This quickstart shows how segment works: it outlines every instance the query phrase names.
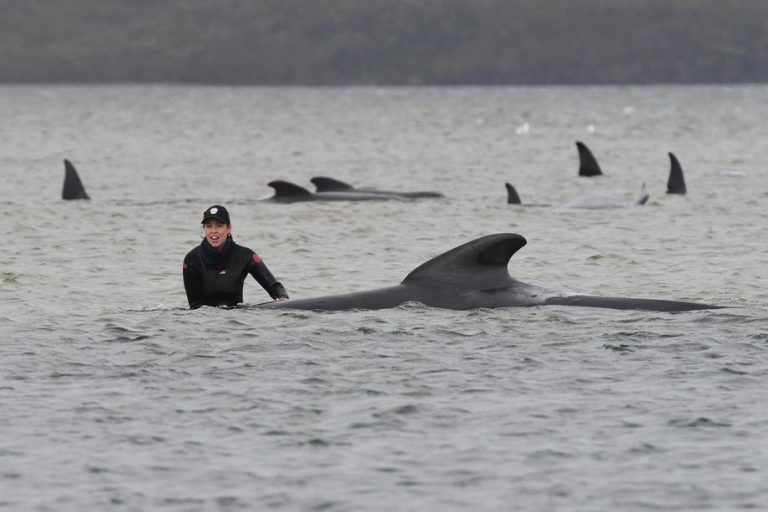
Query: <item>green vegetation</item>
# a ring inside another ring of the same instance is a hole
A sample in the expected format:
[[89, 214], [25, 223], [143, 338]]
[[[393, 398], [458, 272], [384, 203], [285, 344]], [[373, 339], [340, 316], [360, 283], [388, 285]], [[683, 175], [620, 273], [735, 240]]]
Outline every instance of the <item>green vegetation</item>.
[[0, 82], [186, 82], [236, 84], [510, 84], [575, 83], [707, 83], [768, 81], [768, 2], [761, 0], [476, 0], [0, 0]]

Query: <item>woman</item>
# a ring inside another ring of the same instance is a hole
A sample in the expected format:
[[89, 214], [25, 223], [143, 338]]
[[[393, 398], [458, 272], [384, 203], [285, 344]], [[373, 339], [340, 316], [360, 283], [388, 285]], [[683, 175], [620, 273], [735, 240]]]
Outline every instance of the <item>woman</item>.
[[243, 287], [246, 274], [250, 273], [274, 300], [287, 300], [289, 297], [283, 285], [275, 279], [261, 258], [249, 248], [236, 244], [232, 238], [230, 218], [225, 207], [219, 205], [215, 205], [205, 210], [202, 222], [204, 238], [200, 245], [191, 250], [184, 258], [183, 267], [184, 285], [190, 308], [196, 309], [204, 305], [232, 307], [243, 301]]

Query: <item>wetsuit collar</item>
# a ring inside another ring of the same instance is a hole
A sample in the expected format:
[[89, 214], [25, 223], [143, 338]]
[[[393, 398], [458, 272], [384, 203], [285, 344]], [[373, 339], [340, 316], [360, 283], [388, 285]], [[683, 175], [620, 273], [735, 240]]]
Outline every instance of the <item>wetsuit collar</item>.
[[217, 269], [222, 269], [226, 267], [226, 264], [229, 258], [235, 249], [236, 244], [230, 234], [227, 239], [221, 251], [216, 251], [205, 238], [201, 243], [201, 254], [204, 265], [209, 268]]

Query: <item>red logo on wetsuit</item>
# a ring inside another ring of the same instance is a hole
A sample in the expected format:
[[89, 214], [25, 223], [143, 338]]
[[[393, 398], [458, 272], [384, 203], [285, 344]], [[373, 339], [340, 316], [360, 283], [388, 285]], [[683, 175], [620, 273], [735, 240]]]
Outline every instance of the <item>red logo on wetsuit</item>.
[[183, 265], [183, 270], [187, 270], [189, 266], [187, 262], [184, 262]]
[[254, 263], [258, 264], [261, 263], [262, 259], [259, 256], [259, 255], [254, 252], [252, 255], [252, 260], [253, 258]]

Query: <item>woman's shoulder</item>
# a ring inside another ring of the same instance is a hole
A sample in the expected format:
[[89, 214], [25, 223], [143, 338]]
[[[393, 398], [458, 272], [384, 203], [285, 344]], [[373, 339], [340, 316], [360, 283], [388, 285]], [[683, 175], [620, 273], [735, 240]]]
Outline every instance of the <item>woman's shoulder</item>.
[[186, 259], [198, 254], [201, 252], [201, 245], [197, 245], [194, 247], [186, 253], [185, 258]]

